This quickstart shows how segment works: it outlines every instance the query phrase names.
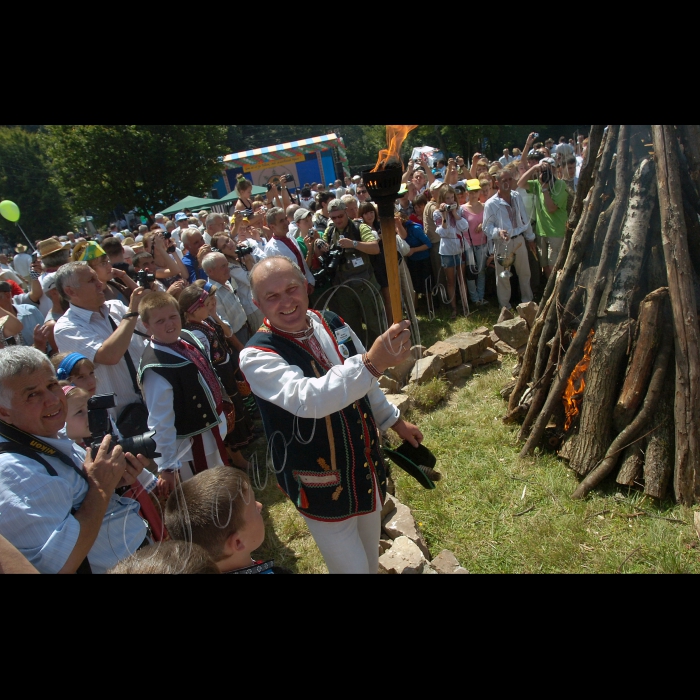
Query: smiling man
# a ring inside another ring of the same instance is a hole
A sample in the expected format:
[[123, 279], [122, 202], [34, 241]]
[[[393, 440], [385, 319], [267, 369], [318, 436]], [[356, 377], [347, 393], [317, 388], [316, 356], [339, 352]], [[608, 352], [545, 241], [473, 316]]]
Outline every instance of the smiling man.
[[105, 437], [94, 459], [70, 440], [58, 434], [65, 424], [67, 405], [65, 395], [57, 380], [53, 367], [45, 355], [33, 348], [17, 347], [0, 351], [0, 527], [0, 533], [10, 542], [42, 573], [102, 573], [144, 544], [147, 527], [138, 514], [139, 506], [136, 501], [115, 495], [115, 488], [132, 484], [147, 463], [146, 457], [123, 453], [119, 445], [110, 450], [110, 436]]
[[331, 573], [377, 573], [381, 510], [386, 492], [386, 477], [379, 432], [391, 428], [415, 447], [424, 439], [419, 429], [401, 418], [399, 410], [387, 401], [376, 380], [384, 370], [403, 361], [410, 355], [411, 341], [408, 320], [392, 326], [366, 353], [357, 336], [334, 312], [309, 311], [303, 272], [294, 263], [278, 255], [257, 263], [250, 274], [254, 300], [265, 315], [264, 326], [251, 339], [240, 355], [240, 364], [259, 405], [278, 483], [305, 519]]

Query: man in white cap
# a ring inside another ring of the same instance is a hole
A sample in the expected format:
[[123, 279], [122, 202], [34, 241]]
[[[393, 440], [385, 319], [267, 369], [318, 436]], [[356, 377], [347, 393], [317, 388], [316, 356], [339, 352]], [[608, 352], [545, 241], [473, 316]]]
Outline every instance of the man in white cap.
[[188, 227], [188, 216], [183, 212], [178, 212], [174, 218], [177, 226], [172, 232], [172, 238], [179, 247], [181, 239], [182, 232]]
[[156, 213], [154, 219], [155, 219], [155, 223], [160, 227], [162, 231], [165, 231], [165, 224], [164, 215], [161, 213]]
[[24, 282], [28, 285], [29, 283], [32, 260], [31, 255], [27, 254], [27, 246], [19, 243], [15, 248], [16, 255], [14, 257], [12, 261], [12, 265], [15, 271]]

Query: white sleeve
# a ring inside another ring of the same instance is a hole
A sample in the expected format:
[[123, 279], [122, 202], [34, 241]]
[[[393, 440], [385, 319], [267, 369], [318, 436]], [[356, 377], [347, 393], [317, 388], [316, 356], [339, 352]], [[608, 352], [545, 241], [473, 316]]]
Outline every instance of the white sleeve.
[[153, 371], [148, 369], [144, 372], [142, 383], [144, 399], [149, 412], [148, 423], [149, 430], [156, 430], [155, 439], [157, 450], [162, 455], [154, 460], [158, 466], [159, 470], [168, 469], [178, 469], [182, 466], [180, 460], [176, 459], [178, 440], [175, 426], [174, 397], [172, 386], [165, 378]]

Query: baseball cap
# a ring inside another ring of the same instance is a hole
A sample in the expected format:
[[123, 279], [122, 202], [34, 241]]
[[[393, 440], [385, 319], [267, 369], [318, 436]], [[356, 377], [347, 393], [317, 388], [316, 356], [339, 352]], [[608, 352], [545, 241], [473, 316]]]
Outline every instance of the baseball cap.
[[436, 180], [431, 184], [430, 189], [432, 191], [436, 190], [444, 184], [442, 180]]
[[293, 219], [297, 222], [306, 217], [312, 214], [312, 212], [305, 208], [300, 208], [295, 211]]
[[175, 221], [177, 222], [183, 220], [187, 220], [188, 216], [184, 213], [180, 212], [175, 215]]
[[43, 277], [40, 281], [43, 293], [45, 294], [52, 290], [56, 288], [56, 277], [55, 273], [49, 273]]
[[466, 181], [467, 189], [467, 190], [472, 191], [481, 189], [481, 187], [480, 183], [478, 179], [470, 179]]

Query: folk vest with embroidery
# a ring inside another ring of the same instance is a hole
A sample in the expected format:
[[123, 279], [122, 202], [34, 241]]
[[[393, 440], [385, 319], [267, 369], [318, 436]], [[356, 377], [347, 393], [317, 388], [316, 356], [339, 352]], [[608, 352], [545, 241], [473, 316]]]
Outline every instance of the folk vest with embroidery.
[[[138, 380], [140, 385], [146, 369], [152, 370], [167, 380], [173, 388], [173, 401], [175, 417], [175, 427], [178, 441], [203, 433], [219, 424], [219, 418], [211, 391], [197, 367], [187, 359], [148, 345], [144, 351], [138, 371]], [[204, 348], [195, 336], [183, 329], [181, 337], [187, 342], [201, 350], [205, 354]]]
[[[284, 409], [256, 396], [280, 488], [287, 494], [300, 512], [310, 518], [323, 521], [340, 521], [354, 516], [373, 512], [376, 506], [373, 476], [379, 486], [382, 502], [386, 493], [386, 472], [380, 449], [378, 428], [374, 420], [369, 399], [365, 397], [326, 417], [317, 419], [298, 418]], [[264, 326], [250, 340], [246, 346], [273, 351], [290, 365], [298, 366], [305, 376], [311, 378], [324, 376], [327, 372], [300, 343], [280, 331]], [[334, 327], [345, 327], [338, 317], [330, 312], [325, 312], [325, 316]], [[324, 321], [325, 332], [334, 335], [328, 324]]]

